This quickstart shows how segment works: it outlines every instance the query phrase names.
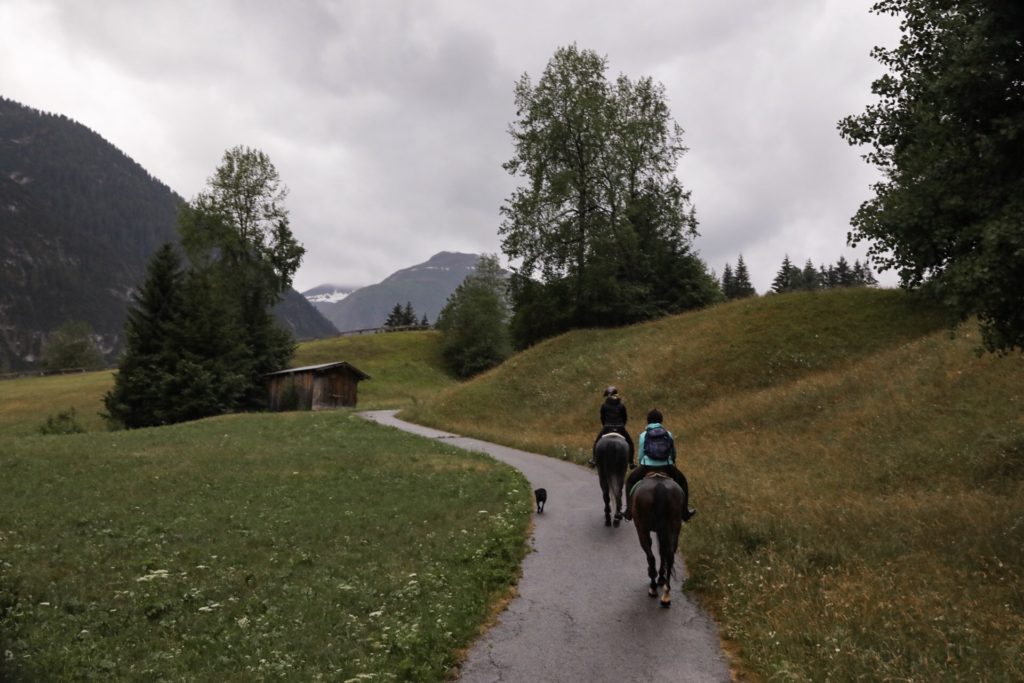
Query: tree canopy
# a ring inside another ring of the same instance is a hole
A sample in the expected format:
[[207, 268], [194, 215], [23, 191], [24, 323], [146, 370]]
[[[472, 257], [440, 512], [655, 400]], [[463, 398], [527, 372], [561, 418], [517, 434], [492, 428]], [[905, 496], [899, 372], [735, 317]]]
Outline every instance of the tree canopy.
[[663, 86], [646, 77], [635, 81], [621, 75], [612, 83], [606, 77], [607, 59], [575, 45], [558, 49], [535, 85], [525, 73], [514, 88], [517, 118], [510, 127], [515, 152], [504, 168], [524, 181], [502, 205], [501, 246], [512, 264], [513, 327], [520, 345], [572, 327], [624, 324], [701, 305], [719, 295], [717, 283], [690, 248], [698, 226], [690, 197], [674, 173], [683, 152], [682, 129], [671, 118]]
[[853, 218], [849, 242], [870, 241], [869, 255], [881, 270], [896, 269], [904, 286], [929, 285], [960, 319], [976, 313], [981, 323], [984, 345], [990, 350], [1024, 349], [1024, 115], [1024, 3], [1001, 0], [884, 0], [872, 6], [875, 13], [901, 16], [903, 36], [895, 49], [875, 48], [872, 54], [889, 72], [872, 83], [878, 102], [839, 123], [841, 134], [850, 144], [871, 146], [865, 158], [881, 170], [885, 178], [874, 186], [875, 196], [863, 204]]
[[467, 377], [497, 365], [511, 355], [512, 349], [509, 326], [510, 313], [507, 276], [498, 263], [497, 255], [484, 255], [478, 262], [476, 268], [455, 290], [438, 316], [437, 327], [442, 333], [442, 353], [450, 369], [460, 377]]
[[174, 248], [166, 244], [151, 259], [146, 281], [130, 306], [126, 331], [126, 348], [113, 389], [105, 399], [110, 418], [128, 427], [154, 426], [244, 409], [258, 409], [265, 404], [264, 374], [285, 367], [295, 348], [291, 333], [277, 325], [270, 310], [289, 287], [305, 249], [291, 236], [287, 211], [282, 204], [286, 193], [269, 158], [260, 151], [236, 146], [227, 153], [205, 190], [180, 211], [179, 230], [189, 263], [185, 267]]
[[78, 321], [66, 323], [58, 328], [47, 341], [43, 351], [43, 370], [50, 372], [71, 369], [97, 369], [103, 365], [104, 360], [102, 351], [97, 346], [92, 328], [87, 322]]

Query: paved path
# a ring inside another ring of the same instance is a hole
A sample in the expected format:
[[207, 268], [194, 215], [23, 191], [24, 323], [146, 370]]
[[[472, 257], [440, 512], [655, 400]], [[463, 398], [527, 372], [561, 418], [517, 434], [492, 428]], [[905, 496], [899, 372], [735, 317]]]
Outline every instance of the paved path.
[[[677, 560], [677, 578], [673, 585], [673, 603], [670, 609], [660, 608], [657, 599], [647, 597], [646, 562], [633, 525], [627, 522], [617, 529], [603, 526], [603, 504], [596, 474], [587, 468], [551, 458], [398, 421], [391, 410], [360, 413], [371, 420], [433, 438], [443, 439], [455, 446], [488, 454], [521, 470], [534, 488], [543, 487], [549, 492], [544, 514], [534, 516], [533, 551], [526, 556], [517, 596], [499, 618], [499, 622], [474, 644], [463, 666], [460, 681], [468, 683], [503, 683], [556, 681], [589, 683], [642, 681], [646, 683], [730, 682], [729, 666], [720, 646], [715, 623], [678, 588], [686, 571]], [[685, 550], [686, 532], [685, 524], [680, 546]]]

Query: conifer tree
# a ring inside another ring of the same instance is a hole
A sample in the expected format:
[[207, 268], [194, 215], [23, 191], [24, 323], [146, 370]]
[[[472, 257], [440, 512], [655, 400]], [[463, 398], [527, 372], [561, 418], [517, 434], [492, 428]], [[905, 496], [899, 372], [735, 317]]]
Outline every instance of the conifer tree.
[[741, 253], [738, 257], [734, 280], [734, 298], [744, 298], [756, 295], [756, 291], [750, 281], [748, 270]]
[[126, 342], [113, 388], [105, 395], [104, 400], [108, 418], [117, 424], [130, 428], [154, 426], [164, 423], [168, 407], [175, 398], [166, 394], [165, 390], [176, 369], [179, 331], [185, 312], [182, 287], [184, 278], [179, 255], [170, 244], [164, 244], [149, 262], [146, 281], [135, 294], [129, 307], [125, 330]]
[[726, 263], [723, 272], [721, 283], [721, 288], [726, 300], [731, 300], [735, 298], [735, 277], [730, 263]]
[[821, 287], [820, 278], [817, 270], [810, 259], [807, 259], [801, 274], [801, 288], [810, 291], [819, 289]]
[[772, 291], [776, 293], [783, 293], [797, 290], [800, 286], [801, 278], [801, 270], [792, 264], [787, 254], [785, 256], [780, 268], [772, 284]]
[[849, 264], [843, 256], [840, 256], [835, 267], [836, 279], [839, 287], [848, 287], [856, 284], [855, 279]]
[[412, 326], [416, 325], [416, 314], [411, 304], [408, 300], [402, 312], [402, 326]]

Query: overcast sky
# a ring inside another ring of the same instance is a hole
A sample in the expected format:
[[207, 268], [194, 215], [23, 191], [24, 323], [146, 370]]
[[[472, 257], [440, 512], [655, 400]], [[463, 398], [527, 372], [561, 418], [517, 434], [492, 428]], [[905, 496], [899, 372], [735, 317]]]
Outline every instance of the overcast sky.
[[398, 269], [422, 262], [438, 251], [499, 252], [499, 208], [517, 181], [501, 168], [513, 153], [507, 127], [514, 118], [513, 84], [525, 72], [536, 81], [556, 49], [573, 43], [608, 57], [608, 76], [651, 77], [664, 84], [673, 117], [684, 129], [688, 148], [676, 173], [691, 192], [700, 225], [696, 248], [718, 275], [742, 253], [758, 292], [765, 292], [786, 253], [797, 265], [863, 259], [865, 250], [846, 247], [849, 220], [878, 176], [837, 133], [836, 122], [873, 101], [869, 85], [883, 70], [868, 54], [874, 45], [894, 46], [899, 40], [898, 20], [868, 13], [873, 0], [512, 0], [332, 0], [283, 2], [268, 0], [0, 0], [0, 94], [38, 109], [68, 115], [103, 136], [188, 200], [201, 190], [228, 148], [241, 144], [267, 152], [288, 188], [293, 232], [308, 250], [294, 284], [301, 291], [322, 283], [373, 284]]

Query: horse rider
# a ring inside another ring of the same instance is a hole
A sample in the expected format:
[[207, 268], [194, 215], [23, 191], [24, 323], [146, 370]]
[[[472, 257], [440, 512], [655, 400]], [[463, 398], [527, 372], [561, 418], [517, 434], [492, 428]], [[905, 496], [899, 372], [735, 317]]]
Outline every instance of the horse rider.
[[663, 416], [659, 409], [652, 409], [647, 416], [647, 426], [639, 436], [640, 466], [630, 472], [626, 482], [626, 507], [624, 519], [632, 520], [631, 509], [632, 492], [635, 486], [650, 472], [660, 472], [672, 478], [683, 490], [683, 503], [682, 518], [684, 522], [688, 521], [696, 514], [696, 510], [689, 507], [688, 486], [686, 478], [675, 465], [676, 453], [674, 437], [662, 424]]
[[588, 464], [595, 467], [596, 447], [599, 440], [608, 433], [616, 433], [622, 435], [626, 440], [629, 447], [629, 468], [635, 468], [634, 449], [634, 443], [626, 427], [627, 419], [627, 411], [616, 386], [608, 386], [604, 391], [604, 400], [600, 408], [600, 417], [602, 428], [597, 437], [592, 448], [592, 457]]

